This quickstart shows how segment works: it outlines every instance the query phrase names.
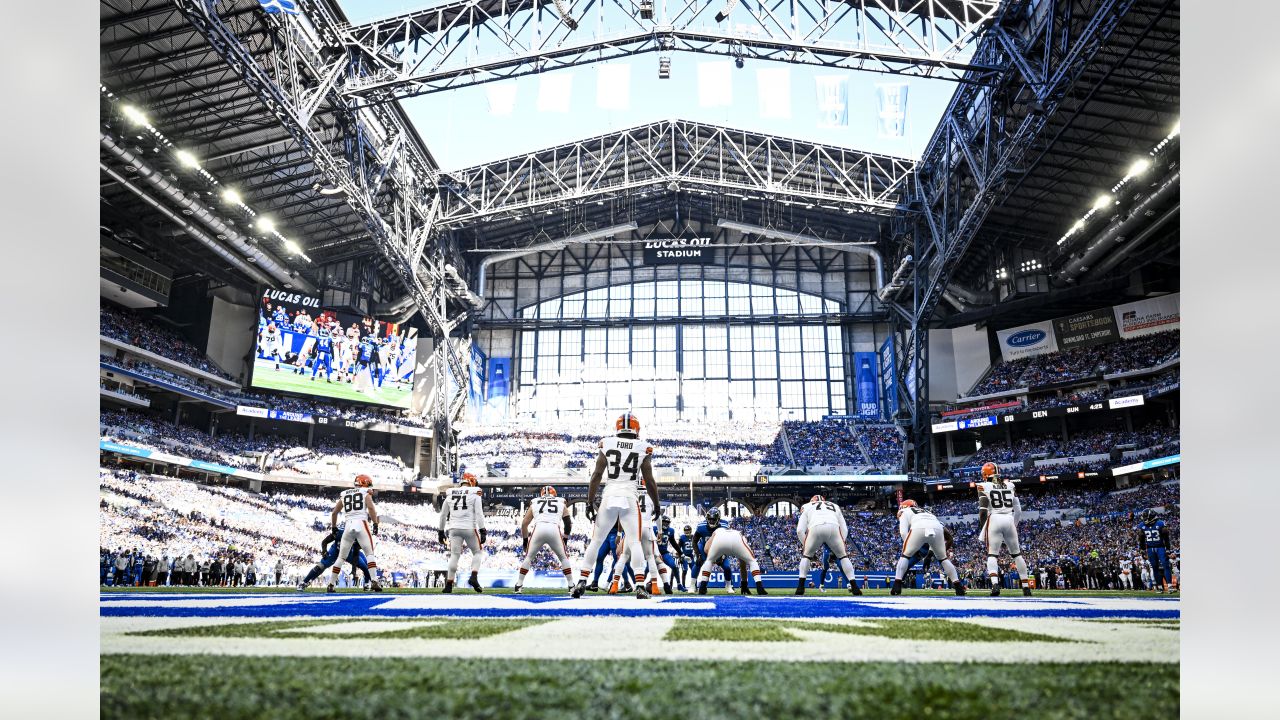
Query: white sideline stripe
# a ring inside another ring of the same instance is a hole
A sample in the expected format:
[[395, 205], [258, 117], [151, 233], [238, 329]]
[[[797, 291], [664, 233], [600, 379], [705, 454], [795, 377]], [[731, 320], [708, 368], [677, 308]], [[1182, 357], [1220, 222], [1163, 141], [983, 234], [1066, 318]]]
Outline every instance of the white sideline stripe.
[[[954, 621], [1055, 636], [1079, 643], [922, 641], [830, 633], [814, 630], [787, 630], [801, 640], [786, 642], [664, 641], [676, 619], [657, 617], [579, 617], [559, 619], [485, 638], [462, 640], [393, 639], [338, 637], [333, 639], [303, 638], [203, 638], [131, 637], [127, 632], [243, 622], [244, 618], [101, 618], [101, 654], [209, 654], [242, 656], [435, 657], [546, 660], [665, 659], [715, 661], [753, 660], [783, 662], [983, 662], [1006, 663], [1145, 662], [1178, 663], [1180, 631], [1138, 624], [1043, 618], [992, 618]], [[829, 624], [872, 625], [867, 619], [811, 619]], [[351, 627], [351, 620], [306, 629], [310, 633], [325, 627]], [[368, 623], [372, 627], [385, 628], [390, 623]]]
[[183, 596], [146, 597], [111, 601], [107, 607], [203, 608], [283, 606], [298, 604], [329, 604], [341, 602], [342, 598], [291, 596], [226, 596], [214, 598]]
[[[585, 596], [577, 600], [567, 597], [562, 599], [539, 602], [531, 602], [514, 599], [510, 596], [489, 595], [485, 596], [467, 595], [392, 595], [387, 601], [369, 608], [375, 610], [428, 610], [513, 609], [525, 611], [534, 616], [545, 610], [564, 610], [612, 612], [618, 610], [635, 610], [662, 604], [666, 598], [657, 597], [646, 600], [637, 600], [633, 595], [601, 596]], [[681, 602], [671, 604], [681, 610], [700, 611], [715, 611], [714, 601]]]
[[444, 624], [440, 621], [371, 621], [348, 621], [327, 625], [319, 625], [307, 627], [289, 628], [278, 630], [278, 634], [291, 633], [314, 634], [325, 634], [362, 637], [368, 634], [381, 633]]

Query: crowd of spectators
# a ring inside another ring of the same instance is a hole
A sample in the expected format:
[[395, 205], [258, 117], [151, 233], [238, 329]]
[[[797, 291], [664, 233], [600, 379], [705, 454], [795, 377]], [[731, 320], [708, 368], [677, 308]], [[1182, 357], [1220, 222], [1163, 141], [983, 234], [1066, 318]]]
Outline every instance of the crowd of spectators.
[[1179, 355], [1180, 331], [1173, 330], [1095, 346], [1079, 347], [1042, 355], [999, 362], [991, 368], [986, 377], [970, 391], [970, 396], [980, 396], [1020, 388], [1030, 388], [1057, 383], [1079, 381], [1102, 375], [1138, 370], [1157, 366]]
[[156, 354], [179, 363], [231, 380], [230, 376], [214, 365], [202, 351], [176, 331], [164, 327], [128, 309], [102, 304], [100, 308], [100, 331], [102, 335]]
[[1124, 450], [1164, 449], [1177, 447], [1179, 443], [1178, 429], [1158, 424], [1151, 424], [1133, 431], [1102, 429], [1078, 433], [1064, 440], [1060, 434], [1046, 434], [1017, 439], [1012, 443], [995, 442], [986, 444], [975, 454], [964, 462], [966, 467], [975, 467], [987, 462], [1004, 464], [1023, 461], [1027, 459], [1042, 459], [1109, 454], [1114, 447]]

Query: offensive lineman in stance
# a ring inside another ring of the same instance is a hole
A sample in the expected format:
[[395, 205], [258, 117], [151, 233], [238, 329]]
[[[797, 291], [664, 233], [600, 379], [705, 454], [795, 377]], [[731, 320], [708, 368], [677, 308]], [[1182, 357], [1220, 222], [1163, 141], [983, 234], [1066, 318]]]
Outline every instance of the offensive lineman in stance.
[[[645, 586], [644, 555], [641, 543], [643, 525], [652, 522], [653, 517], [642, 517], [637, 492], [641, 480], [649, 501], [647, 506], [657, 512], [661, 510], [652, 469], [653, 446], [640, 438], [640, 422], [633, 414], [625, 413], [616, 420], [617, 435], [603, 438], [599, 443], [599, 451], [589, 485], [587, 503], [587, 517], [595, 522], [592, 539], [583, 557], [579, 581], [571, 594], [576, 600], [585, 591], [591, 570], [587, 563], [593, 562], [605, 537], [616, 524], [625, 530], [625, 541], [630, 551], [630, 565], [636, 580], [636, 598], [646, 599], [651, 596]], [[598, 510], [596, 505], [602, 477], [604, 481], [604, 492]]]
[[[731, 556], [738, 559], [741, 571], [741, 583], [740, 590], [743, 595], [750, 595], [746, 576], [749, 572], [754, 580], [758, 596], [768, 594], [763, 586], [760, 567], [741, 532], [721, 525], [720, 509], [712, 507], [706, 512], [705, 521], [711, 532], [705, 544], [705, 559], [698, 576], [698, 595], [705, 595], [712, 569], [718, 566], [721, 559]], [[726, 583], [731, 577], [726, 574]]]
[[852, 563], [849, 559], [844, 540], [848, 533], [847, 523], [838, 506], [819, 495], [815, 495], [801, 510], [796, 530], [802, 549], [796, 595], [803, 595], [811, 564], [817, 561], [820, 550], [825, 546], [837, 560], [839, 566], [849, 583], [849, 591], [855, 595], [863, 594], [857, 583]]
[[1012, 486], [999, 475], [997, 465], [988, 461], [981, 468], [983, 481], [978, 484], [979, 498], [979, 525], [987, 546], [987, 570], [991, 585], [991, 596], [998, 596], [1000, 592], [1000, 582], [998, 558], [1002, 544], [1007, 547], [1016, 567], [1024, 596], [1031, 596], [1030, 576], [1026, 562], [1021, 555], [1016, 523], [1021, 516], [1021, 506]]
[[469, 585], [477, 593], [483, 592], [478, 580], [478, 574], [483, 556], [482, 547], [486, 540], [486, 534], [480, 489], [474, 476], [466, 472], [461, 486], [448, 489], [443, 504], [438, 539], [443, 545], [447, 533], [450, 558], [443, 592], [452, 593], [458, 565], [464, 544], [472, 553]]
[[902, 595], [902, 581], [913, 557], [922, 546], [928, 545], [934, 557], [938, 559], [957, 595], [966, 595], [965, 587], [959, 581], [957, 570], [949, 559], [945, 545], [945, 530], [936, 517], [931, 513], [925, 511], [912, 500], [903, 500], [897, 514], [900, 525], [900, 533], [904, 541], [902, 551], [895, 570], [895, 577], [891, 589], [890, 595]]
[[[331, 531], [337, 533], [339, 512], [343, 512], [343, 521], [344, 529], [341, 536], [340, 548], [336, 558], [347, 558], [355, 544], [365, 553], [368, 567], [374, 575], [370, 585], [374, 591], [381, 592], [382, 588], [377, 579], [377, 568], [372, 537], [378, 533], [378, 517], [372, 496], [372, 480], [369, 476], [362, 474], [355, 477], [355, 487], [342, 491], [331, 513]], [[341, 562], [336, 562], [332, 568], [332, 576], [327, 587], [327, 592], [334, 592], [334, 585], [341, 571]], [[368, 524], [372, 521], [372, 531]]]
[[[524, 556], [519, 569], [519, 578], [513, 589], [516, 594], [521, 593], [524, 579], [531, 568], [534, 558], [544, 545], [555, 555], [566, 578], [567, 584], [572, 585], [572, 566], [566, 559], [565, 540], [571, 532], [571, 520], [567, 502], [558, 496], [553, 486], [545, 486], [540, 489], [539, 497], [530, 502], [521, 524], [521, 535], [524, 540]], [[534, 529], [530, 535], [530, 524]]]

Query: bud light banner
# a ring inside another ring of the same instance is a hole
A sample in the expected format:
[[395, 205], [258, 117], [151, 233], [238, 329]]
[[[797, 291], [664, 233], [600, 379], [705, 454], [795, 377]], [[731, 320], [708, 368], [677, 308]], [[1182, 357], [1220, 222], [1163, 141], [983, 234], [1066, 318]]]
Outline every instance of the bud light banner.
[[856, 413], [859, 417], [881, 419], [881, 411], [877, 365], [877, 352], [855, 352], [854, 357], [854, 368]]
[[1126, 304], [1114, 306], [1113, 311], [1119, 330], [1120, 337], [1126, 339], [1180, 328], [1180, 294], [1174, 293]]
[[997, 331], [997, 336], [1003, 359], [1007, 361], [1052, 353], [1058, 350], [1053, 321], [1044, 321], [1038, 323]]

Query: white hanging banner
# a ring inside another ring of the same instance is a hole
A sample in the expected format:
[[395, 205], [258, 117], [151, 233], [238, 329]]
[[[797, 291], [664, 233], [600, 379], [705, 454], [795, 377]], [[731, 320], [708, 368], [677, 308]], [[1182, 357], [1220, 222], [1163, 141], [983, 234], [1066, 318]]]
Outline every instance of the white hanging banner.
[[1125, 304], [1114, 306], [1115, 319], [1119, 330], [1120, 337], [1126, 339], [1180, 328], [1180, 293], [1174, 293]]
[[791, 74], [789, 68], [761, 68], [757, 70], [757, 85], [759, 114], [761, 118], [778, 119], [791, 119], [792, 115], [791, 90]]
[[1059, 351], [1052, 320], [996, 331], [1003, 360], [1009, 361], [1021, 358], [1048, 354]]
[[717, 61], [698, 63], [699, 106], [704, 108], [727, 107], [732, 104], [732, 76], [730, 63]]
[[631, 66], [627, 64], [605, 64], [598, 67], [597, 78], [597, 106], [602, 109], [611, 110], [630, 110], [630, 96]]
[[490, 115], [501, 116], [507, 116], [513, 113], [516, 99], [517, 87], [515, 81], [504, 81], [489, 84], [486, 89], [489, 111]]
[[907, 83], [878, 83], [876, 87], [878, 104], [878, 133], [880, 138], [902, 138], [905, 134], [908, 87]]
[[537, 103], [537, 111], [542, 112], [569, 113], [573, 75], [563, 70], [545, 73], [540, 76], [539, 93]]
[[816, 105], [818, 113], [817, 126], [821, 128], [839, 128], [848, 126], [848, 78], [844, 75], [815, 76], [816, 88]]

